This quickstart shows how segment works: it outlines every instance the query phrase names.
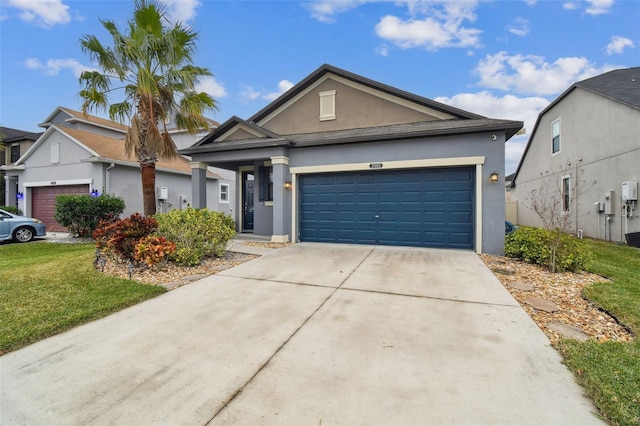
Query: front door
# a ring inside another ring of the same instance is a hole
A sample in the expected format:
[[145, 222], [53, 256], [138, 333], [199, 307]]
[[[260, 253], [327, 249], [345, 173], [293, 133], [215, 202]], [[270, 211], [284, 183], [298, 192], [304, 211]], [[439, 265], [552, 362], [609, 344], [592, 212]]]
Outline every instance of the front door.
[[252, 232], [254, 227], [254, 176], [253, 172], [242, 172], [243, 192], [243, 211], [242, 232]]

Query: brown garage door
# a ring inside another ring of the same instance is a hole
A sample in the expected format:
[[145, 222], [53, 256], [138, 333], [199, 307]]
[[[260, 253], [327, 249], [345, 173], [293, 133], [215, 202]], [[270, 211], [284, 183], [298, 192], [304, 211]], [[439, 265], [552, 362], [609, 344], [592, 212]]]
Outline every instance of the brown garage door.
[[36, 187], [32, 188], [32, 217], [42, 220], [46, 224], [47, 232], [65, 232], [66, 228], [56, 222], [54, 218], [55, 212], [56, 197], [60, 195], [79, 194], [89, 194], [89, 185], [61, 185], [59, 186]]

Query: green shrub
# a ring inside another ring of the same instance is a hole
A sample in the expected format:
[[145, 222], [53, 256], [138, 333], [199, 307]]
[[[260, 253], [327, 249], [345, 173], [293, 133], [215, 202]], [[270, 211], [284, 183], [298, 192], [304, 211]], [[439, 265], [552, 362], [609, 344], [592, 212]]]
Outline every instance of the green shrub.
[[547, 230], [540, 228], [520, 227], [505, 237], [505, 256], [522, 260], [528, 263], [537, 264], [558, 272], [567, 271], [577, 271], [584, 270], [593, 256], [587, 245], [581, 240], [570, 234]]
[[103, 195], [96, 197], [89, 195], [61, 195], [56, 197], [55, 214], [55, 220], [59, 223], [67, 228], [72, 235], [83, 237], [90, 237], [98, 225], [100, 221], [111, 221], [116, 219], [124, 210], [125, 204], [122, 198], [104, 193]]
[[18, 215], [20, 214], [20, 212], [18, 208], [14, 206], [0, 206], [0, 209], [4, 210], [10, 213], [12, 213]]
[[186, 208], [182, 210], [173, 210], [168, 213], [155, 215], [158, 222], [158, 234], [176, 243], [176, 252], [171, 256], [178, 264], [192, 266], [199, 264], [203, 258], [210, 256], [222, 257], [228, 242], [235, 234], [235, 223], [232, 218], [222, 213], [203, 209]]
[[130, 217], [123, 219], [119, 219], [113, 222], [101, 222], [93, 233], [93, 237], [96, 242], [96, 247], [101, 250], [107, 255], [123, 260], [135, 261], [136, 246], [142, 239], [151, 235], [158, 229], [158, 222], [152, 217], [145, 217], [137, 213], [133, 213]]

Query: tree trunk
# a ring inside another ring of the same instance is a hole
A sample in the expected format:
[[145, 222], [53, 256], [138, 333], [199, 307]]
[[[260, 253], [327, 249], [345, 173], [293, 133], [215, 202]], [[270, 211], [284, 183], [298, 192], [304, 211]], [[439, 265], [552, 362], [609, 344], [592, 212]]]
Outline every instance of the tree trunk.
[[155, 163], [144, 163], [140, 164], [143, 196], [143, 207], [145, 216], [153, 216], [156, 212], [156, 205], [155, 182]]

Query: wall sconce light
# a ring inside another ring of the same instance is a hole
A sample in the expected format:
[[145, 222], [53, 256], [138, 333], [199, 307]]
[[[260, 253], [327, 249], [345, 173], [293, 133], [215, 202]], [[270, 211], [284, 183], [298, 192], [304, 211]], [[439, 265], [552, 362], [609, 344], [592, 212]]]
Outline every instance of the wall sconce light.
[[16, 197], [17, 200], [20, 200], [24, 198], [24, 193], [22, 192], [17, 192]]
[[494, 172], [490, 174], [490, 182], [497, 182], [499, 178], [499, 177], [498, 173], [494, 171]]
[[288, 181], [284, 182], [284, 188], [288, 190], [291, 190], [292, 188], [292, 183], [291, 181]]
[[100, 196], [100, 194], [98, 190], [97, 189], [93, 189], [90, 194], [92, 197], [96, 197]]

